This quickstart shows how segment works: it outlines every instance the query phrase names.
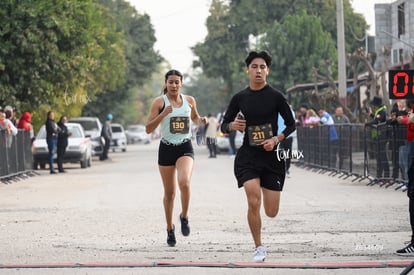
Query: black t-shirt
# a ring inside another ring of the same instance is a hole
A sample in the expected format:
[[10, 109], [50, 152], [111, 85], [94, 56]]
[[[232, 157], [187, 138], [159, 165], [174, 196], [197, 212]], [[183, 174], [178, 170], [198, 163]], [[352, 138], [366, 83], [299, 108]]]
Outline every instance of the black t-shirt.
[[[245, 117], [246, 121], [246, 128], [249, 126], [264, 125], [262, 124], [270, 123], [272, 127], [273, 135], [276, 136], [278, 131], [278, 115], [280, 114], [284, 119], [286, 127], [283, 132], [287, 138], [295, 129], [295, 121], [293, 117], [291, 109], [283, 94], [269, 85], [267, 85], [260, 90], [254, 91], [248, 87], [233, 96], [223, 119], [223, 127], [234, 120], [238, 112], [241, 111]], [[243, 144], [248, 144], [248, 136], [245, 134]], [[221, 130], [224, 132], [227, 130], [223, 129]]]

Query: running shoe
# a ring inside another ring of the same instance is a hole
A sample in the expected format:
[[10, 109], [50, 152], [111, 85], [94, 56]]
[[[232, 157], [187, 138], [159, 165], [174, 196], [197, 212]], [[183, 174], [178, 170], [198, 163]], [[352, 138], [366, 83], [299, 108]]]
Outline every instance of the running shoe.
[[414, 256], [414, 244], [412, 243], [411, 243], [405, 247], [401, 249], [396, 251], [397, 254], [401, 256]]
[[258, 246], [255, 250], [253, 261], [257, 263], [264, 262], [266, 257], [266, 248], [263, 246]]
[[187, 218], [182, 217], [180, 213], [181, 230], [181, 231], [184, 236], [188, 236], [190, 233], [190, 229], [188, 220], [188, 216]]
[[176, 242], [175, 231], [175, 226], [173, 226], [173, 229], [169, 230], [167, 228], [167, 244], [172, 247], [175, 246]]

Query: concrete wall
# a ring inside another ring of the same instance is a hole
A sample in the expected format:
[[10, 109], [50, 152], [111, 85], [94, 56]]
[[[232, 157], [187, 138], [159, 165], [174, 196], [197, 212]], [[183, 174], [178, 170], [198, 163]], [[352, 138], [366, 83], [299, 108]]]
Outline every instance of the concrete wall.
[[[411, 58], [410, 56], [414, 49], [414, 0], [398, 0], [390, 4], [375, 4], [375, 21], [376, 25], [375, 30], [376, 37], [375, 42], [375, 50], [377, 54], [377, 60], [375, 64], [375, 70], [383, 70], [385, 66], [387, 67], [399, 65], [401, 61], [399, 58], [399, 52], [401, 48], [403, 53], [402, 55], [404, 63], [409, 63]], [[398, 7], [404, 2], [405, 14], [405, 33], [398, 38]], [[384, 47], [391, 48], [390, 64], [384, 65], [384, 58], [383, 51]]]

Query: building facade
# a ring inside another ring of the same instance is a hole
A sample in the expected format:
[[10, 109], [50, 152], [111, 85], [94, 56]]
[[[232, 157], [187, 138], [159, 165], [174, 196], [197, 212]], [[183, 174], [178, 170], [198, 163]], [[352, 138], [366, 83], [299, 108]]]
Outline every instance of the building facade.
[[[399, 0], [388, 4], [375, 4], [375, 51], [377, 55], [375, 66], [376, 71], [382, 71], [391, 68], [401, 68], [402, 65], [408, 69], [412, 61], [412, 55], [414, 52], [414, 0]], [[390, 49], [390, 56], [389, 63], [383, 62], [385, 61], [384, 48]]]

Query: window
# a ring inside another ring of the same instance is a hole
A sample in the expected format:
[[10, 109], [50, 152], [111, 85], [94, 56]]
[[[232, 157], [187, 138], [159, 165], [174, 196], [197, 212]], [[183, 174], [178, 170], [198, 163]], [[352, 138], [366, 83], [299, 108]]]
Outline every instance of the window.
[[403, 49], [393, 49], [392, 52], [392, 63], [393, 65], [398, 64], [403, 61], [403, 56], [404, 52]]
[[398, 49], [393, 49], [392, 54], [392, 64], [395, 64], [399, 63]]
[[402, 4], [398, 5], [398, 36], [400, 39], [400, 36], [405, 34], [405, 5], [404, 3], [400, 3]]

